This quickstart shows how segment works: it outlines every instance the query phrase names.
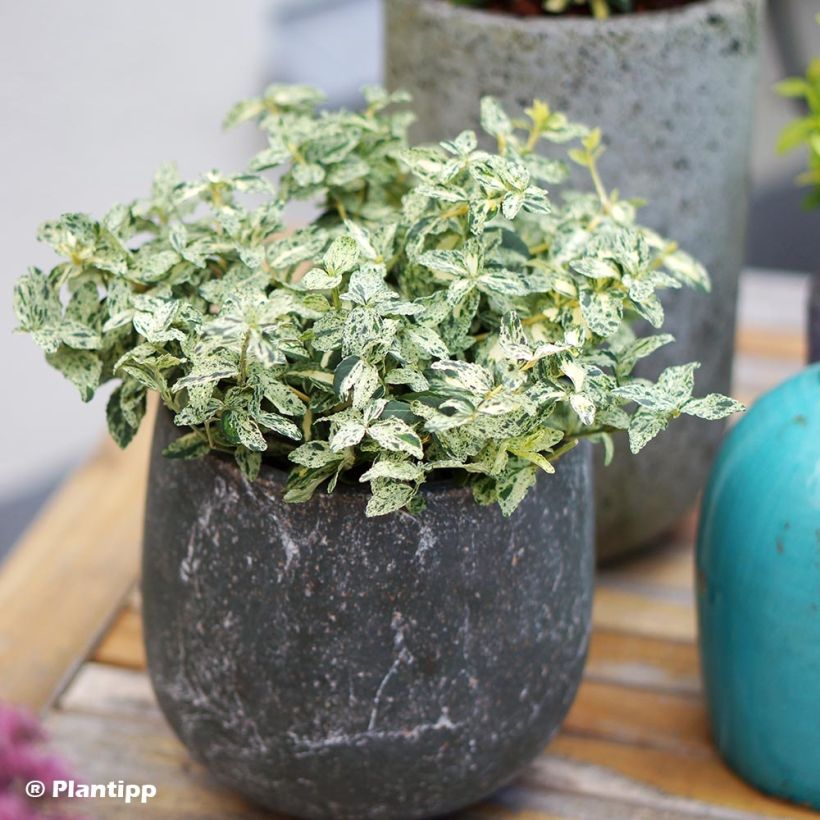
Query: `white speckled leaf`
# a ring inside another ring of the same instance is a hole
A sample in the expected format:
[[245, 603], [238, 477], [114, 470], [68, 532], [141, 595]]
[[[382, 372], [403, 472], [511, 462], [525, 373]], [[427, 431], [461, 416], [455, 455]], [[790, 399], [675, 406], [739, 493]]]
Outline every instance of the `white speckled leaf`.
[[690, 399], [682, 405], [681, 412], [709, 420], [716, 420], [724, 418], [737, 412], [741, 412], [745, 409], [744, 405], [727, 396], [712, 393], [702, 398]]

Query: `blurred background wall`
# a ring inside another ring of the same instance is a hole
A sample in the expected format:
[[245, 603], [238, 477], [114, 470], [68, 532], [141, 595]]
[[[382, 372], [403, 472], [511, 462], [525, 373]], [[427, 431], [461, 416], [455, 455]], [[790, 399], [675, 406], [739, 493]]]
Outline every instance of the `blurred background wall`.
[[[29, 338], [13, 335], [12, 282], [30, 265], [49, 266], [51, 254], [33, 239], [39, 222], [68, 210], [103, 211], [112, 203], [144, 194], [157, 165], [175, 159], [187, 177], [213, 167], [238, 168], [257, 139], [251, 128], [223, 134], [219, 122], [232, 101], [255, 92], [272, 79], [321, 85], [334, 103], [356, 105], [360, 85], [381, 79], [382, 0], [143, 0], [138, 4], [96, 0], [1, 2], [0, 6], [0, 156], [3, 190], [0, 205], [3, 264], [0, 274], [0, 366], [4, 375], [0, 453], [0, 555], [10, 545], [59, 478], [85, 455], [103, 435], [105, 390], [86, 408], [68, 383], [47, 367]], [[820, 28], [813, 24], [820, 0], [771, 0], [758, 110], [748, 264], [782, 270], [810, 270], [820, 265], [820, 234], [816, 219], [803, 212], [793, 182], [804, 156], [778, 157], [774, 148], [779, 129], [794, 115], [793, 103], [778, 98], [771, 89], [777, 78], [803, 70], [810, 54], [820, 54]]]

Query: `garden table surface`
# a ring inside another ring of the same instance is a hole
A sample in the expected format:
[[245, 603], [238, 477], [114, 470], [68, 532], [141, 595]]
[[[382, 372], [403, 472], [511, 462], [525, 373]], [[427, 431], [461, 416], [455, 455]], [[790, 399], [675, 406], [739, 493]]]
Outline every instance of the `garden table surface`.
[[[167, 818], [250, 818], [270, 816], [219, 786], [176, 740], [158, 710], [145, 669], [137, 591], [139, 546], [149, 436], [147, 429], [125, 453], [107, 443], [63, 484], [0, 570], [0, 699], [28, 706], [42, 715], [53, 746], [87, 782], [104, 783], [113, 780], [155, 785], [159, 793], [145, 806], [127, 806], [115, 800], [69, 801], [59, 808], [95, 817], [141, 816]], [[589, 657], [581, 689], [560, 733], [515, 782], [482, 803], [456, 815], [460, 818], [681, 818], [820, 817], [808, 809], [770, 798], [742, 782], [722, 763], [711, 742], [698, 672], [692, 560], [696, 515], [694, 510], [658, 549], [598, 573]], [[734, 395], [747, 402], [801, 368], [805, 358], [805, 308], [809, 277], [786, 277], [747, 271], [742, 280]]]

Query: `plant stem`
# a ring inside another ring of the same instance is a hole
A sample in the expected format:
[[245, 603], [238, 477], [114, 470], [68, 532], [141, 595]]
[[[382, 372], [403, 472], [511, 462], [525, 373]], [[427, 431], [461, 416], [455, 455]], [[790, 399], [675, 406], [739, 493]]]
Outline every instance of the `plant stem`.
[[597, 194], [605, 212], [610, 213], [612, 205], [608, 195], [604, 187], [598, 171], [596, 158], [590, 156], [588, 168]]
[[454, 217], [465, 215], [469, 209], [469, 205], [465, 202], [464, 204], [453, 207], [439, 214], [439, 219], [448, 219]]
[[577, 446], [579, 442], [579, 438], [574, 438], [569, 440], [547, 457], [547, 461], [551, 462], [557, 459]]
[[309, 406], [306, 410], [302, 420], [302, 430], [305, 442], [310, 441], [312, 436], [312, 428], [313, 414]]
[[299, 398], [307, 404], [310, 400], [308, 396], [297, 388], [290, 385], [285, 385]]
[[239, 374], [238, 383], [240, 387], [244, 387], [246, 382], [247, 375], [246, 371], [247, 367], [247, 352], [250, 340], [251, 331], [249, 329], [245, 334], [242, 345], [239, 363]]

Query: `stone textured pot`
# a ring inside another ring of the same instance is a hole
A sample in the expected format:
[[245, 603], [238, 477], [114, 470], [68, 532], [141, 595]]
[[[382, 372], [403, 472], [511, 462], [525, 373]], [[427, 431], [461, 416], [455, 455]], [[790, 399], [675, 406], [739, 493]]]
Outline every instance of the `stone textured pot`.
[[444, 484], [428, 490], [428, 510], [419, 518], [404, 513], [376, 519], [364, 518], [365, 494], [357, 487], [340, 487], [303, 505], [288, 505], [280, 499], [284, 473], [268, 467], [253, 485], [243, 479], [232, 462], [213, 456], [197, 462], [167, 461], [160, 450], [177, 434], [164, 411], [156, 427], [146, 515], [143, 572], [144, 629], [151, 677], [160, 706], [183, 743], [222, 782], [269, 808], [305, 818], [416, 818], [440, 814], [474, 802], [507, 781], [542, 750], [563, 719], [579, 684], [588, 641], [594, 557], [590, 462], [582, 447], [565, 456], [555, 476], [544, 477], [512, 518], [504, 519], [495, 507], [477, 507], [467, 490]]
[[[751, 138], [762, 0], [701, 0], [671, 11], [615, 16], [604, 22], [578, 17], [521, 18], [453, 5], [445, 0], [386, 0], [386, 83], [412, 91], [418, 116], [415, 137], [425, 140], [441, 139], [478, 126], [479, 97], [495, 94], [512, 112], [538, 97], [574, 118], [603, 128], [609, 148], [601, 163], [605, 183], [625, 195], [648, 199], [641, 220], [677, 241], [707, 265], [714, 283], [711, 297], [687, 291], [671, 292], [666, 300], [668, 329], [678, 340], [649, 359], [641, 374], [653, 378], [663, 366], [694, 360], [703, 362], [696, 381], [699, 392], [728, 391], [733, 350], [737, 281], [743, 258], [747, 197], [747, 169]], [[622, 441], [613, 464], [606, 471], [600, 462], [597, 477], [599, 555], [609, 558], [643, 545], [672, 525], [695, 500], [722, 437], [723, 425], [683, 417], [634, 460]]]
[[733, 429], [722, 448], [705, 493], [698, 537], [697, 562], [699, 630], [704, 685], [715, 742], [728, 763], [742, 776], [768, 792], [820, 809], [820, 548], [820, 363], [810, 366], [760, 399]]

